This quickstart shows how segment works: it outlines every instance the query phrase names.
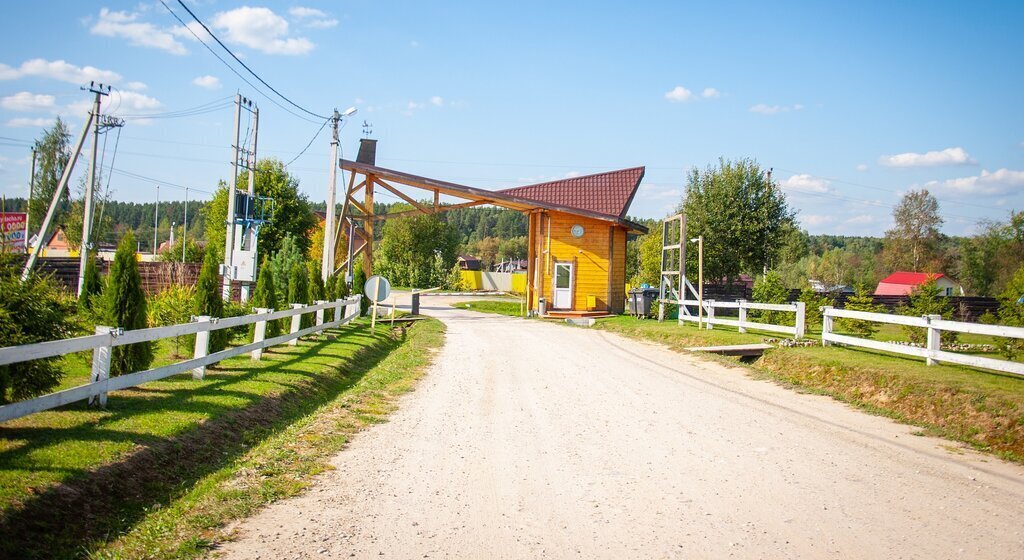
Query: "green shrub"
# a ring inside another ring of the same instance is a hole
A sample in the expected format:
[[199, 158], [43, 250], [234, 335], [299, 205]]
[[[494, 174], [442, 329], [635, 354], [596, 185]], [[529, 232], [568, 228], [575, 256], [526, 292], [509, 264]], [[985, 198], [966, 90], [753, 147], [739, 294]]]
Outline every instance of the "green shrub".
[[[1024, 294], [1024, 266], [1021, 266], [1015, 273], [999, 296], [1000, 304], [998, 315], [999, 323], [1010, 326], [1024, 327], [1024, 304], [1017, 302]], [[1009, 359], [1014, 359], [1024, 352], [1024, 340], [1008, 338], [997, 339], [1001, 353]]]
[[352, 295], [361, 295], [360, 306], [360, 315], [365, 315], [369, 305], [369, 300], [363, 295], [366, 276], [362, 262], [357, 262], [354, 267], [351, 291]]
[[823, 319], [823, 313], [820, 308], [826, 306], [834, 306], [834, 299], [826, 294], [819, 294], [812, 289], [808, 287], [802, 290], [798, 299], [798, 301], [805, 303], [805, 325], [807, 329], [821, 327]]
[[[259, 270], [256, 286], [250, 304], [256, 308], [268, 308], [272, 310], [277, 310], [279, 306], [276, 289], [274, 283], [274, 276], [268, 265], [268, 259], [264, 258], [263, 264]], [[282, 327], [282, 320], [276, 320], [267, 322], [266, 333], [266, 338], [272, 338], [280, 335]], [[249, 333], [250, 339], [255, 333], [255, 324], [249, 326]]]
[[[288, 304], [308, 304], [309, 289], [308, 284], [308, 276], [306, 268], [298, 263], [294, 263], [288, 281], [287, 300]], [[309, 314], [304, 314], [299, 328], [305, 328], [310, 326], [311, 322]]]
[[268, 263], [269, 268], [274, 277], [273, 283], [277, 291], [277, 301], [286, 306], [290, 302], [288, 296], [288, 286], [292, 268], [295, 264], [304, 265], [305, 259], [302, 250], [294, 237], [290, 235], [284, 238], [278, 251], [272, 255]]
[[[133, 235], [129, 233], [123, 237], [116, 250], [101, 298], [100, 311], [99, 315], [107, 325], [128, 330], [147, 328], [147, 304], [141, 284], [141, 279], [136, 259], [136, 243]], [[111, 361], [111, 375], [136, 372], [147, 369], [154, 357], [154, 346], [151, 341], [113, 347]]]
[[[147, 306], [148, 321], [151, 326], [166, 326], [190, 322], [192, 305], [195, 295], [195, 288], [191, 286], [171, 286], [152, 297]], [[174, 356], [183, 356], [182, 349], [188, 350], [195, 337], [185, 335], [173, 337]]]
[[[20, 281], [21, 266], [6, 255], [0, 254], [0, 310], [0, 347], [14, 346], [67, 338], [76, 333], [71, 319], [75, 303], [69, 298], [63, 297], [59, 288], [51, 277], [32, 273], [25, 282]], [[42, 395], [57, 386], [64, 374], [59, 366], [60, 358], [56, 357], [0, 366], [0, 404]]]
[[91, 312], [94, 305], [94, 299], [102, 292], [103, 286], [102, 280], [99, 273], [95, 254], [90, 253], [86, 260], [86, 266], [84, 272], [82, 291], [79, 295], [78, 300], [78, 309], [84, 313]]
[[307, 298], [307, 302], [312, 304], [318, 301], [326, 300], [326, 291], [325, 286], [322, 280], [321, 272], [319, 264], [312, 261], [307, 262], [308, 286], [309, 293]]
[[[939, 315], [944, 319], [950, 319], [953, 312], [952, 306], [948, 298], [942, 294], [934, 279], [930, 279], [913, 290], [910, 296], [908, 305], [904, 305], [897, 309], [897, 314], [919, 317], [927, 315]], [[927, 329], [907, 326], [901, 326], [911, 343], [926, 344], [927, 340]], [[950, 331], [941, 331], [941, 344], [954, 344], [958, 337], [958, 333]]]
[[[873, 293], [867, 285], [859, 285], [855, 294], [848, 298], [845, 305], [846, 310], [876, 313], [882, 313], [886, 311], [884, 306], [873, 303]], [[879, 323], [863, 320], [844, 318], [836, 321], [836, 329], [853, 334], [860, 337], [869, 338], [876, 334], [879, 328]]]
[[[759, 277], [755, 282], [752, 293], [753, 301], [759, 303], [782, 304], [788, 302], [789, 291], [785, 286], [779, 274], [774, 271], [770, 271], [765, 275]], [[780, 311], [750, 310], [750, 315], [754, 318], [758, 318], [764, 323], [780, 325], [792, 325], [794, 321], [792, 314]]]
[[[195, 316], [209, 316], [215, 318], [224, 317], [224, 302], [222, 298], [222, 279], [218, 271], [220, 257], [214, 246], [209, 244], [206, 251], [199, 277], [197, 281], [192, 309]], [[226, 348], [229, 334], [223, 330], [210, 331], [208, 350], [210, 354]]]

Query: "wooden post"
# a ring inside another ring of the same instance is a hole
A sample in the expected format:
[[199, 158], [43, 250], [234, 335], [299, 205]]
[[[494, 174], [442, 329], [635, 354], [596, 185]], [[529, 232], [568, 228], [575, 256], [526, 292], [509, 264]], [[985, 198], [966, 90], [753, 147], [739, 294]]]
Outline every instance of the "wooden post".
[[828, 314], [833, 308], [833, 306], [824, 306], [820, 308], [823, 314], [822, 325], [822, 342], [823, 346], [830, 346], [831, 344], [827, 339], [832, 332], [834, 327], [834, 317]]
[[715, 300], [711, 299], [712, 300], [703, 300], [707, 305], [707, 311], [706, 330], [713, 330], [713, 325], [715, 313], [715, 309], [713, 306]]
[[[267, 320], [260, 320], [255, 323], [254, 332], [254, 337], [253, 342], [256, 343], [264, 341], [266, 332], [267, 324]], [[257, 361], [261, 359], [263, 348], [258, 348], [251, 351], [251, 359]], [[272, 309], [266, 308], [255, 308], [255, 314], [264, 314], [272, 312]]]
[[795, 339], [799, 340], [805, 336], [806, 322], [806, 302], [794, 302], [796, 315], [795, 326]]
[[[97, 382], [104, 382], [109, 379], [111, 357], [112, 355], [112, 345], [114, 338], [118, 332], [117, 328], [105, 326], [95, 326], [95, 334], [100, 334], [107, 335], [108, 339], [107, 345], [93, 349], [93, 359], [91, 376], [90, 381], [94, 383]], [[107, 392], [104, 390], [97, 395], [90, 397], [89, 405], [98, 405], [105, 408], [107, 400]]]
[[737, 300], [738, 307], [739, 323], [739, 327], [738, 329], [740, 333], [746, 333], [745, 322], [746, 324], [747, 316], [746, 300], [742, 299]]
[[376, 288], [374, 294], [371, 317], [371, 333], [375, 333], [375, 326], [377, 315], [378, 303], [377, 299], [379, 296], [380, 292], [381, 280], [383, 279], [379, 276], [376, 280]]
[[[208, 355], [209, 347], [209, 339], [210, 335], [209, 326], [211, 326], [211, 316], [198, 316], [193, 319], [199, 323], [206, 323], [203, 330], [196, 333], [194, 353], [194, 358], [201, 358]], [[205, 375], [206, 366], [198, 366], [192, 370], [193, 379], [202, 380]]]
[[941, 349], [941, 331], [932, 325], [932, 321], [941, 320], [941, 315], [932, 314], [924, 317], [928, 321], [927, 334], [927, 348], [928, 354], [926, 358], [926, 365], [931, 366], [938, 364], [934, 357]]
[[[290, 333], [293, 334], [299, 331], [301, 326], [301, 313], [291, 316], [291, 326]], [[305, 304], [294, 303], [290, 305], [292, 309], [301, 309], [305, 307]], [[298, 336], [288, 341], [289, 346], [296, 346], [298, 342]]]
[[373, 275], [373, 251], [374, 229], [374, 177], [371, 175], [366, 175], [364, 195], [364, 206], [366, 214], [363, 229], [366, 234], [365, 245], [363, 252], [363, 258], [364, 278], [368, 278]]

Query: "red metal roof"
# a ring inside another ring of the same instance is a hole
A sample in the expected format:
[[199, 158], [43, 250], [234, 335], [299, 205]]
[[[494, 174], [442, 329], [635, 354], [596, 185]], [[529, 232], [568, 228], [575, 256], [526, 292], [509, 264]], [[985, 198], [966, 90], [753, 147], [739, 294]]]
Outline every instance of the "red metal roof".
[[644, 166], [620, 170], [506, 189], [499, 192], [530, 200], [593, 212], [616, 218], [624, 218], [626, 213], [645, 172]]
[[898, 271], [883, 279], [880, 283], [916, 286], [926, 283], [929, 280], [937, 280], [945, 275], [941, 273], [903, 272]]

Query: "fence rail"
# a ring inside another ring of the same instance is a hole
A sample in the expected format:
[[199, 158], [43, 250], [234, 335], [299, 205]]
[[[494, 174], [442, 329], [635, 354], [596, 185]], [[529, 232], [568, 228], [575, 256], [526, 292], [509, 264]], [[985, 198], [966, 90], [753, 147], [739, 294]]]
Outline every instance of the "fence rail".
[[[257, 309], [255, 314], [228, 318], [197, 317], [190, 323], [127, 331], [107, 326], [96, 326], [97, 334], [69, 339], [11, 347], [0, 348], [0, 366], [85, 351], [94, 350], [90, 383], [35, 398], [0, 406], [0, 422], [86, 399], [104, 404], [108, 392], [135, 386], [192, 370], [193, 378], [202, 379], [208, 366], [228, 358], [249, 353], [255, 361], [261, 358], [263, 349], [287, 342], [293, 344], [301, 337], [348, 323], [358, 316], [360, 297], [354, 296], [344, 300], [320, 301], [313, 305], [293, 304], [291, 309], [281, 310]], [[192, 334], [197, 335], [193, 359], [109, 378], [111, 351], [113, 347], [174, 337]], [[255, 324], [254, 339], [251, 343], [208, 354], [209, 332], [241, 326]], [[264, 339], [267, 322], [292, 317], [290, 332], [270, 339]], [[315, 325], [300, 330], [302, 315], [315, 312]], [[324, 313], [330, 309], [334, 310], [333, 321], [325, 322]]]
[[[822, 341], [824, 345], [839, 344], [861, 347], [924, 358], [927, 364], [948, 363], [971, 366], [1024, 376], [1024, 363], [1010, 361], [945, 351], [941, 349], [941, 331], [986, 335], [1007, 338], [1024, 339], [1024, 328], [943, 320], [940, 315], [930, 315], [918, 317], [837, 309], [827, 306], [822, 308], [823, 316]], [[844, 318], [890, 324], [896, 324], [927, 329], [926, 347], [918, 347], [878, 341], [845, 335], [836, 334], [834, 322], [836, 318]]]
[[[797, 302], [782, 304], [776, 304], [749, 302], [745, 300], [727, 301], [720, 301], [703, 299], [707, 328], [711, 329], [713, 325], [719, 325], [737, 327], [742, 334], [749, 328], [793, 335], [797, 339], [803, 338], [805, 334], [806, 316], [805, 302]], [[791, 312], [795, 314], [795, 325], [791, 326], [751, 321], [747, 319], [748, 309], [784, 312]], [[698, 306], [698, 300], [682, 300], [674, 302], [681, 306], [679, 317], [679, 322], [689, 321], [697, 322], [699, 317], [683, 313], [682, 306]], [[736, 309], [738, 313], [738, 319], [727, 319], [715, 315], [715, 309]]]

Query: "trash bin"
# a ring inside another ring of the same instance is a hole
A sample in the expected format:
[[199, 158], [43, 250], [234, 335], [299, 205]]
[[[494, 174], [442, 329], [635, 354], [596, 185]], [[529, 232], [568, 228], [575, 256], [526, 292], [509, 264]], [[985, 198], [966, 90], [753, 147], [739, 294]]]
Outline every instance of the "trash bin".
[[414, 292], [411, 296], [411, 315], [419, 315], [420, 293]]
[[628, 310], [629, 314], [637, 317], [653, 317], [656, 309], [656, 303], [659, 296], [659, 290], [654, 288], [635, 288], [630, 290], [628, 300]]
[[538, 299], [538, 315], [542, 316], [546, 315], [546, 300], [543, 296]]

